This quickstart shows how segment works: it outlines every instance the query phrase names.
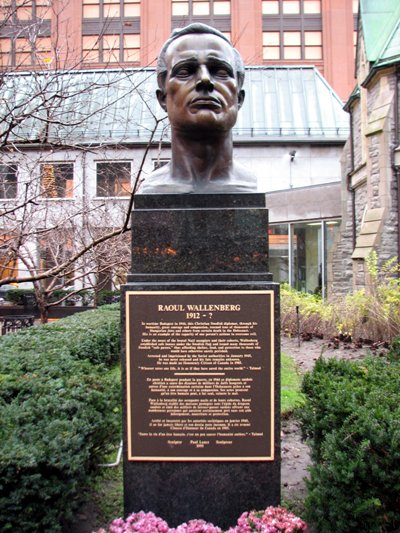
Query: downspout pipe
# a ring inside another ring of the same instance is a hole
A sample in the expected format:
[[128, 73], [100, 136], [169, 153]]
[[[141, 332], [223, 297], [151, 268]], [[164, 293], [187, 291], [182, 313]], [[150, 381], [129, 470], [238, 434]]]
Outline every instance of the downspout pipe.
[[353, 136], [354, 132], [353, 125], [353, 113], [351, 109], [349, 109], [350, 119], [350, 148], [351, 168], [350, 172], [347, 173], [346, 178], [346, 182], [347, 190], [351, 195], [351, 214], [352, 236], [352, 246], [354, 251], [356, 244], [356, 205], [355, 188], [351, 184], [351, 179], [354, 172], [355, 163], [354, 152], [354, 143]]

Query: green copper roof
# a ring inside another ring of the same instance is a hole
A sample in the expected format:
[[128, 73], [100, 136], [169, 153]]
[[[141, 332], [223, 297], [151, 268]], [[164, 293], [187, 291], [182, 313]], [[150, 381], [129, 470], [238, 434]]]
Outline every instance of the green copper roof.
[[[4, 76], [0, 88], [0, 143], [56, 143], [60, 145], [75, 146], [82, 144], [147, 142], [155, 125], [155, 117], [162, 119], [165, 115], [155, 97], [156, 77], [153, 69], [125, 69], [120, 70], [81, 71], [15, 74]], [[300, 66], [277, 67], [246, 67], [245, 91], [246, 98], [233, 133], [235, 141], [251, 139], [269, 140], [296, 139], [305, 138], [308, 142], [326, 140], [345, 141], [349, 132], [348, 116], [342, 109], [343, 104], [316, 68]], [[169, 138], [167, 121], [163, 120], [159, 125], [154, 138]]]
[[400, 0], [360, 0], [360, 11], [362, 28], [368, 61], [375, 64], [374, 66], [393, 63], [400, 60]]

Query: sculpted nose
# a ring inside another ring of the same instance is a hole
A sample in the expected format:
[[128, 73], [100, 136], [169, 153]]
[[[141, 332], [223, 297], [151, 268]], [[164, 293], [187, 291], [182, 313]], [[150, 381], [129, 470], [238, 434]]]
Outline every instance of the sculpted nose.
[[196, 88], [199, 90], [204, 89], [209, 90], [213, 90], [214, 86], [208, 69], [205, 65], [201, 65], [199, 69], [198, 78], [198, 79], [196, 83]]

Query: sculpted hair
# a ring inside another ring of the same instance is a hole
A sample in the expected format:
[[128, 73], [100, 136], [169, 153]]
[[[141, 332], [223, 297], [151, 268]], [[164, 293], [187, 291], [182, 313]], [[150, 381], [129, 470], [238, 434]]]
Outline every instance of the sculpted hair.
[[244, 63], [237, 49], [235, 49], [225, 35], [218, 30], [202, 23], [194, 23], [182, 28], [178, 28], [173, 31], [168, 39], [164, 44], [159, 55], [156, 69], [158, 85], [160, 89], [164, 89], [165, 81], [167, 72], [166, 55], [167, 50], [171, 43], [177, 39], [185, 35], [196, 34], [212, 34], [218, 36], [230, 45], [233, 49], [235, 61], [235, 69], [238, 81], [239, 89], [243, 86], [245, 74]]

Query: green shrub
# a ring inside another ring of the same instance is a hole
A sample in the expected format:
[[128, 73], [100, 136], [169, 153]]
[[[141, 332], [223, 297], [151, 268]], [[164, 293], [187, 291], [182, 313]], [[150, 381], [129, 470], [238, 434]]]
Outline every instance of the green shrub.
[[119, 317], [119, 306], [115, 304], [110, 306], [104, 306], [100, 309], [79, 313], [59, 321], [33, 328], [24, 329], [16, 335], [6, 336], [1, 339], [1, 348], [7, 358], [7, 351], [12, 358], [17, 351], [25, 354], [29, 353], [30, 357], [34, 357], [35, 353], [63, 351], [67, 350], [71, 357], [79, 359], [87, 359], [96, 364], [100, 363], [111, 364], [117, 362], [119, 357], [120, 326]]
[[400, 361], [400, 336], [398, 336], [393, 339], [388, 355], [388, 356], [390, 360]]
[[300, 413], [303, 431], [310, 444], [313, 464], [310, 470], [310, 479], [307, 484], [309, 492], [305, 502], [308, 520], [316, 525], [319, 533], [350, 533], [354, 532], [373, 533], [393, 532], [400, 531], [400, 363], [381, 358], [371, 358], [358, 363], [332, 360], [326, 361], [320, 359], [312, 372], [304, 377], [303, 386], [306, 402]]
[[11, 289], [7, 291], [6, 296], [6, 300], [10, 302], [15, 305], [24, 305], [24, 296], [27, 295], [33, 295], [35, 294], [33, 289]]
[[80, 492], [102, 457], [120, 438], [119, 432], [120, 386], [118, 376], [107, 367], [117, 359], [118, 341], [115, 337], [119, 327], [119, 309], [110, 307], [95, 311], [89, 311], [50, 325], [35, 327], [0, 339], [0, 515], [1, 531], [25, 532], [35, 531], [60, 532], [60, 519], [70, 513]]
[[109, 290], [103, 289], [96, 294], [96, 300], [97, 306], [102, 306], [108, 304], [112, 304], [118, 302], [119, 302], [121, 294], [119, 290]]

